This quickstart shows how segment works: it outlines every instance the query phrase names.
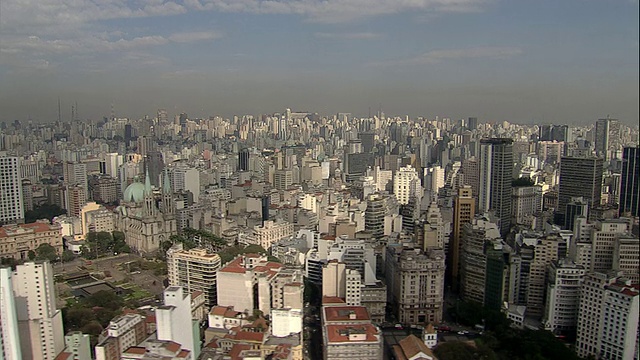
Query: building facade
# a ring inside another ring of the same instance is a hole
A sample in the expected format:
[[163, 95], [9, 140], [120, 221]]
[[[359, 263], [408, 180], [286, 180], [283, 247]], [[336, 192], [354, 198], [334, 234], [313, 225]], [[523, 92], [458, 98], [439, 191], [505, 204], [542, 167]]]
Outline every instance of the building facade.
[[206, 306], [211, 307], [217, 305], [217, 272], [221, 265], [221, 260], [219, 255], [210, 253], [206, 250], [200, 249], [183, 250], [180, 246], [175, 246], [167, 251], [167, 263], [169, 286], [181, 286], [189, 293], [196, 291], [201, 291], [204, 293]]
[[0, 225], [15, 223], [24, 223], [24, 215], [22, 181], [20, 177], [20, 159], [15, 156], [9, 156], [4, 152], [0, 152], [0, 169], [2, 169], [2, 176], [0, 176]]

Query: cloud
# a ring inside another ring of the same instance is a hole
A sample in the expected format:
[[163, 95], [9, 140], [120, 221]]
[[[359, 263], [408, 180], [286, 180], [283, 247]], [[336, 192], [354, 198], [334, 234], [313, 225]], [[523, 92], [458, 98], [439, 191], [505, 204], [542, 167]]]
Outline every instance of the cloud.
[[168, 39], [174, 42], [183, 43], [189, 43], [203, 41], [208, 41], [218, 39], [222, 37], [222, 35], [218, 33], [214, 32], [208, 32], [205, 31], [201, 32], [193, 32], [175, 33], [168, 37]]
[[411, 11], [461, 12], [479, 11], [489, 0], [185, 0], [184, 4], [188, 7], [198, 10], [215, 10], [225, 12], [243, 12], [259, 14], [295, 14], [307, 17], [314, 21], [331, 23], [348, 21], [368, 17], [400, 13]]
[[368, 32], [356, 32], [338, 33], [322, 32], [318, 32], [313, 35], [317, 38], [324, 39], [336, 39], [359, 40], [363, 40], [378, 39], [382, 37], [382, 35], [378, 33]]
[[381, 66], [400, 66], [433, 64], [449, 60], [472, 59], [490, 59], [499, 60], [506, 59], [520, 55], [523, 51], [518, 47], [472, 47], [474, 48], [454, 49], [447, 49], [433, 50], [417, 56], [410, 58], [393, 60], [384, 62], [372, 63], [372, 65]]

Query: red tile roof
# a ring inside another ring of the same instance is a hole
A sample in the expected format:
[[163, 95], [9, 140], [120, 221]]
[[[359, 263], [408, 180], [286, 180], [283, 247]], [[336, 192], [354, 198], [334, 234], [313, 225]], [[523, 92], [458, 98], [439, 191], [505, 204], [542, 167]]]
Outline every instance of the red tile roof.
[[350, 321], [348, 322], [370, 321], [369, 315], [365, 307], [361, 306], [328, 306], [323, 308], [324, 314], [324, 318], [325, 322], [339, 322]]
[[[326, 325], [326, 331], [329, 343], [365, 342], [378, 342], [380, 338], [376, 337], [379, 333], [376, 327], [370, 324], [364, 324], [360, 325]], [[349, 340], [349, 334], [355, 334], [364, 335], [363, 340]]]

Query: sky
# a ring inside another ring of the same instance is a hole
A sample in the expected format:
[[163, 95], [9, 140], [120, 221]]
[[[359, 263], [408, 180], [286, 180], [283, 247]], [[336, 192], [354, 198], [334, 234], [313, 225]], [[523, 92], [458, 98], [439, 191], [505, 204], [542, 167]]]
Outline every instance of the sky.
[[588, 124], [608, 115], [632, 125], [639, 122], [639, 6], [636, 0], [172, 0], [0, 0], [0, 121], [27, 120], [56, 121], [60, 98], [63, 119], [70, 119], [71, 105], [77, 102], [80, 119], [100, 119], [113, 113], [119, 117], [155, 116], [157, 109], [166, 109], [171, 116], [185, 111], [191, 118], [281, 112], [288, 108], [327, 115], [346, 111], [363, 117], [380, 109], [388, 115], [461, 118], [476, 116], [482, 121]]

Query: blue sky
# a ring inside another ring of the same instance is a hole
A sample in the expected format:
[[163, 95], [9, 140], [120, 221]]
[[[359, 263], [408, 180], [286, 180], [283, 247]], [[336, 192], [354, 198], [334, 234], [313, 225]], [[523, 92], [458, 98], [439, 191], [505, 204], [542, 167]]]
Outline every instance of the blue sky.
[[112, 103], [118, 116], [139, 117], [165, 107], [173, 114], [185, 111], [192, 116], [256, 114], [281, 111], [286, 107], [323, 113], [348, 112], [364, 115], [381, 107], [388, 114], [459, 118], [476, 115], [483, 120], [556, 123], [589, 123], [608, 114], [631, 124], [638, 122], [639, 36], [638, 1], [626, 0], [499, 1], [495, 0], [242, 0], [2, 0], [0, 8], [0, 120], [26, 119], [51, 120], [57, 118], [57, 98], [61, 98], [67, 117], [71, 102], [78, 102], [81, 118], [99, 118], [110, 113]]

